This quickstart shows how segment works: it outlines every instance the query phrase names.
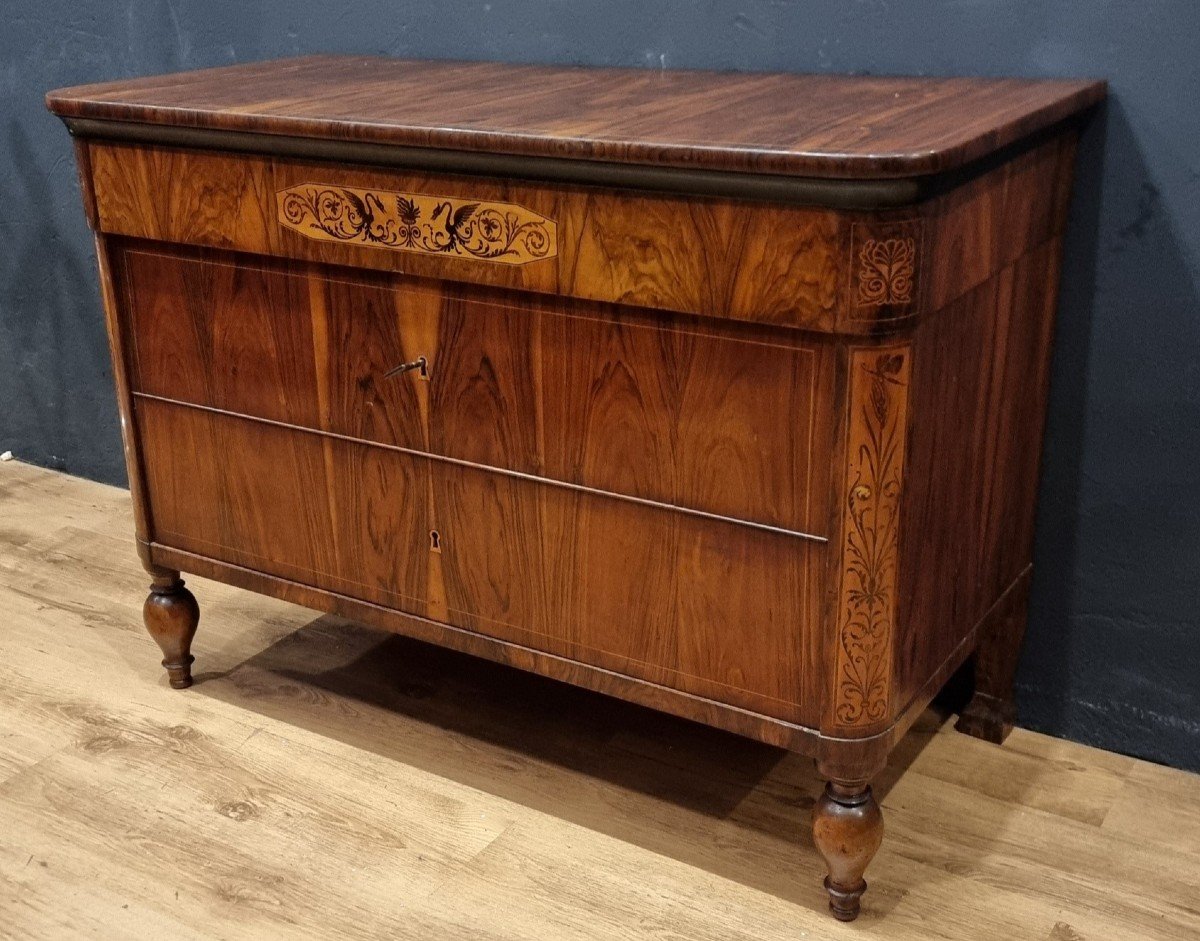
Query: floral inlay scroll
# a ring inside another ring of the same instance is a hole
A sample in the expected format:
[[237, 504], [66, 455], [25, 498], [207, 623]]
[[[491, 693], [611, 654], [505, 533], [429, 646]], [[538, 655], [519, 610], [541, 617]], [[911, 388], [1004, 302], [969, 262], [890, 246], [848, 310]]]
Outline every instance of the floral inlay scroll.
[[859, 250], [858, 301], [860, 305], [906, 304], [912, 302], [915, 269], [916, 243], [913, 237], [904, 238], [866, 239]]
[[557, 254], [557, 226], [552, 220], [515, 204], [419, 194], [394, 193], [321, 184], [300, 184], [277, 193], [278, 219], [283, 226], [315, 240], [351, 243], [430, 255], [449, 256], [515, 265], [551, 258]]
[[838, 647], [834, 717], [838, 726], [849, 727], [873, 724], [887, 718], [891, 669], [890, 651], [895, 624], [900, 495], [906, 431], [909, 355], [906, 347], [881, 350], [858, 349], [851, 354], [850, 422], [848, 433], [848, 475], [844, 496], [841, 580], [838, 613]]

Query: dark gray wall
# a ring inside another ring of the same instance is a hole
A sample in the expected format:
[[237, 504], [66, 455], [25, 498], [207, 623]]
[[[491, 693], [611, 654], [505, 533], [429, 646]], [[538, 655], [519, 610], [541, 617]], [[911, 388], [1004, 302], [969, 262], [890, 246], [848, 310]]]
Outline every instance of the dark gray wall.
[[316, 51], [353, 51], [397, 56], [755, 70], [1108, 77], [1114, 97], [1084, 140], [1068, 247], [1039, 520], [1036, 572], [1029, 637], [1018, 686], [1023, 722], [1030, 727], [1187, 767], [1200, 768], [1200, 313], [1197, 272], [1200, 255], [1200, 6], [1193, 0], [765, 0], [607, 0], [590, 3], [557, 0], [289, 2], [150, 0], [6, 0], [0, 39], [0, 446], [24, 459], [106, 481], [124, 481], [116, 412], [88, 232], [81, 213], [68, 135], [42, 108], [43, 92], [55, 86]]

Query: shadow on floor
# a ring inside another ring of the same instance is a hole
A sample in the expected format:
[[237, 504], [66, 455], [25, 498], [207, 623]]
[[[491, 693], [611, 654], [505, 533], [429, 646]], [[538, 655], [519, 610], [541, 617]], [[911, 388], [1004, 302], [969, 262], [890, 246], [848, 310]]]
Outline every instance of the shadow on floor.
[[[197, 673], [196, 691], [620, 839], [806, 907], [824, 908], [823, 893], [816, 888], [824, 871], [809, 836], [809, 812], [821, 786], [808, 759], [739, 736], [511, 668], [324, 615], [223, 674]], [[914, 759], [939, 723], [931, 714], [905, 739], [876, 787], [880, 799]], [[873, 911], [888, 910], [902, 893], [873, 892]]]

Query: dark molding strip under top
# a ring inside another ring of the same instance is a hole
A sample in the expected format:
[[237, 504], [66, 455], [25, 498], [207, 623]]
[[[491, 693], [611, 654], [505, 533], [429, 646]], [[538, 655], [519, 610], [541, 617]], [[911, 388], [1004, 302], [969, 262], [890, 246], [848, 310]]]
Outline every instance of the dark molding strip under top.
[[805, 177], [712, 170], [696, 170], [546, 157], [450, 150], [320, 138], [86, 118], [63, 117], [70, 132], [76, 138], [360, 164], [426, 172], [523, 179], [534, 182], [583, 185], [680, 195], [737, 199], [851, 210], [884, 210], [914, 205], [957, 187], [1062, 132], [1064, 125], [1079, 119], [1070, 118], [956, 171], [929, 176], [872, 180]]

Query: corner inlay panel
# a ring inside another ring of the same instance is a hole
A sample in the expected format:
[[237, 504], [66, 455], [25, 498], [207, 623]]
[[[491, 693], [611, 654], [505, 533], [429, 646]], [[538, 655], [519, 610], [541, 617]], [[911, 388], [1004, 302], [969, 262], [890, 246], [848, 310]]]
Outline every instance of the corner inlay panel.
[[857, 310], [853, 320], [875, 320], [912, 315], [911, 307], [918, 299], [919, 256], [923, 239], [923, 226], [920, 220], [889, 223], [857, 223], [853, 225], [850, 265], [852, 274], [853, 305]]
[[430, 255], [447, 255], [513, 265], [517, 266], [557, 256], [557, 228], [555, 222], [518, 205], [430, 195], [385, 192], [308, 182], [277, 193], [278, 221], [286, 227], [314, 240], [351, 243]]
[[859, 297], [859, 304], [909, 303], [912, 299], [912, 292], [915, 252], [915, 240], [911, 238], [868, 239], [860, 249]]

